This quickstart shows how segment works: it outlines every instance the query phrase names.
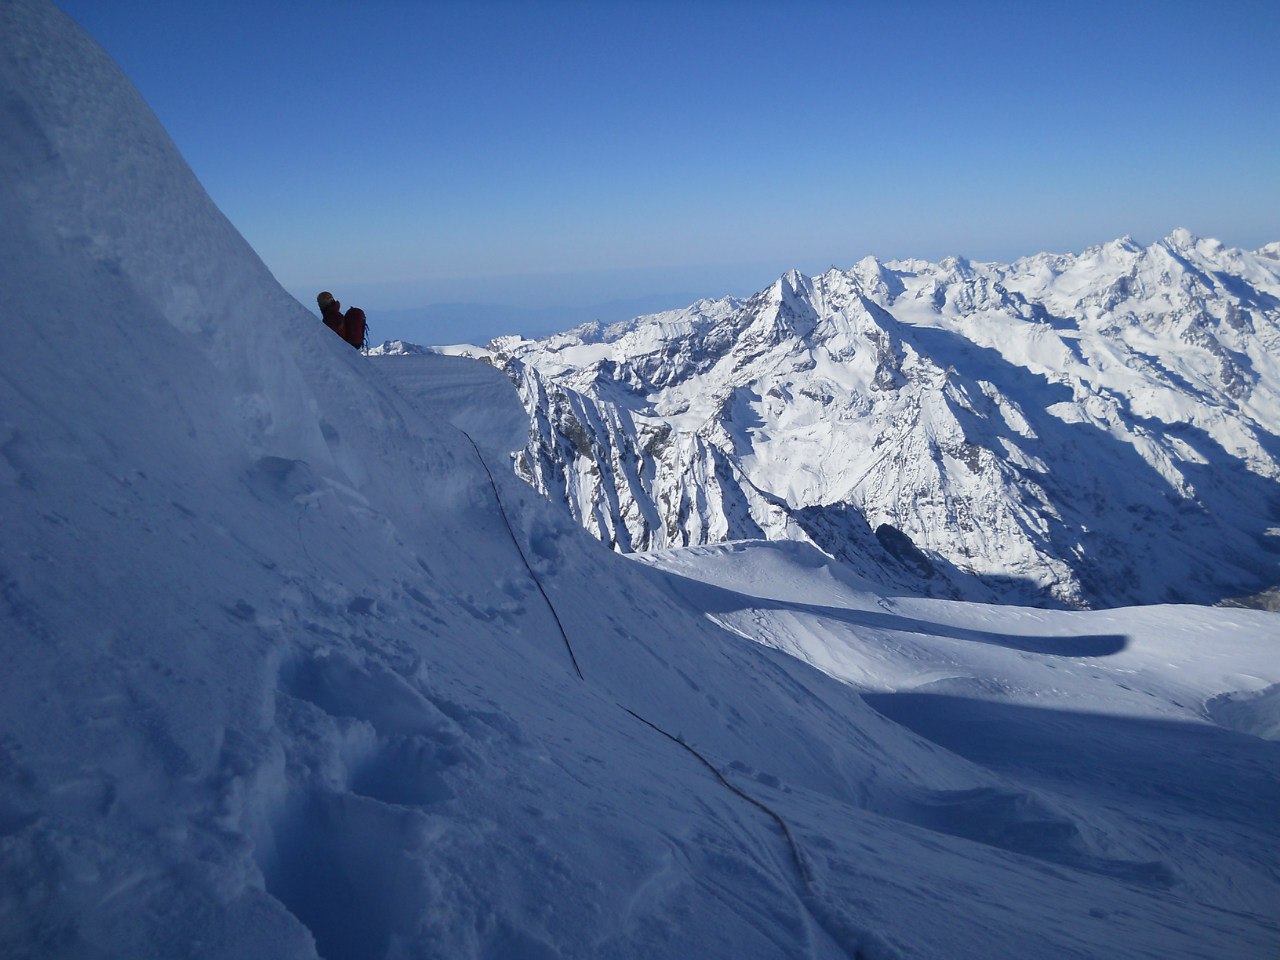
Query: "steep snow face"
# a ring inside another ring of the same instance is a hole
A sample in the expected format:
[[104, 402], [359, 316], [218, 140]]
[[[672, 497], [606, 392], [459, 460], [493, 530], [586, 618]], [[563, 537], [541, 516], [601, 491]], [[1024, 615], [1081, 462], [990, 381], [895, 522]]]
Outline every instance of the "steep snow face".
[[746, 303], [699, 304], [683, 314], [640, 319], [591, 340], [576, 332], [536, 341], [503, 337], [490, 346], [518, 384], [536, 424], [516, 469], [546, 494], [566, 501], [584, 527], [622, 551], [760, 537], [805, 539], [885, 579], [944, 596], [1092, 605], [1173, 600], [1209, 601], [1262, 591], [1280, 579], [1280, 264], [1267, 251], [1236, 251], [1180, 230], [1145, 249], [1127, 238], [1071, 255], [1040, 255], [1009, 264], [862, 261], [851, 269], [808, 278], [792, 272]]
[[[26, 335], [17, 352], [39, 363], [35, 342], [64, 344], [88, 335], [96, 347], [116, 343], [138, 349], [141, 337], [160, 336], [195, 353], [207, 367], [200, 377], [224, 380], [235, 402], [219, 414], [254, 446], [282, 455], [329, 461], [336, 454], [311, 416], [307, 418], [297, 362], [287, 347], [312, 320], [274, 282], [264, 265], [211, 202], [136, 92], [102, 53], [86, 54], [84, 41], [70, 34], [58, 12], [38, 4], [6, 3], [3, 9], [6, 42], [0, 159], [5, 191], [5, 227], [0, 239], [9, 266], [4, 293], [7, 310], [22, 321]], [[53, 371], [46, 371], [44, 382], [57, 382]]]

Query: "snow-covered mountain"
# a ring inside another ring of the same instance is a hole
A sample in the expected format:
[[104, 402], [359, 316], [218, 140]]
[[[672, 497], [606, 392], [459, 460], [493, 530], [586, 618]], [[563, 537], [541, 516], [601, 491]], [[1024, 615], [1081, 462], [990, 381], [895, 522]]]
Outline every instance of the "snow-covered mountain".
[[804, 544], [752, 542], [627, 558], [609, 551], [503, 467], [527, 436], [528, 420], [506, 376], [486, 364], [432, 353], [361, 357], [288, 296], [208, 198], [146, 106], [107, 57], [47, 0], [0, 0], [0, 281], [13, 333], [0, 359], [0, 956], [17, 960], [103, 960], [116, 957], [533, 960], [699, 957], [741, 960], [1274, 957], [1276, 950], [1280, 680], [1275, 614], [1177, 606], [1098, 612], [1045, 611], [893, 596]]
[[608, 327], [588, 326], [537, 341], [501, 337], [489, 349], [515, 380], [536, 425], [516, 468], [543, 493], [564, 501], [591, 533], [623, 552], [760, 537], [805, 540], [888, 582], [941, 595], [1088, 605], [1214, 600], [1259, 592], [1280, 582], [1280, 247], [1246, 253], [1180, 230], [1145, 248], [1126, 238], [1071, 255], [1037, 255], [1011, 264], [864, 260], [851, 269], [808, 278], [792, 271], [749, 301], [719, 300]]

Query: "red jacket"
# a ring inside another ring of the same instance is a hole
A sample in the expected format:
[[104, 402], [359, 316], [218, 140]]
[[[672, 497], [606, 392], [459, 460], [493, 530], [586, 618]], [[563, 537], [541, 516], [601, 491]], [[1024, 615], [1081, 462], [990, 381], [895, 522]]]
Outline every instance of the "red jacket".
[[342, 313], [340, 304], [337, 300], [333, 300], [322, 311], [322, 317], [324, 324], [346, 340], [345, 335], [344, 318]]

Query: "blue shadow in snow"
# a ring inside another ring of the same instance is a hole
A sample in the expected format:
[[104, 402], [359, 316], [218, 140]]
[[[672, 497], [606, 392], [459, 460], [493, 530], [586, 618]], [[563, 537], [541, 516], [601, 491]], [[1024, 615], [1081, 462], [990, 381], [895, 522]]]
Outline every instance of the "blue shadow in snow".
[[1234, 823], [1280, 841], [1280, 744], [1211, 725], [1056, 710], [943, 694], [913, 693], [865, 694], [862, 699], [880, 714], [955, 754], [1032, 786], [1050, 786], [1066, 795], [1082, 794], [1118, 809], [1153, 807], [1193, 812], [1220, 824]]
[[672, 586], [699, 608], [711, 614], [725, 614], [751, 609], [787, 611], [817, 616], [858, 627], [917, 634], [992, 645], [1035, 654], [1065, 657], [1101, 657], [1117, 654], [1126, 648], [1129, 639], [1123, 634], [1099, 634], [1045, 637], [999, 633], [962, 627], [885, 612], [870, 611], [757, 597], [664, 571]]

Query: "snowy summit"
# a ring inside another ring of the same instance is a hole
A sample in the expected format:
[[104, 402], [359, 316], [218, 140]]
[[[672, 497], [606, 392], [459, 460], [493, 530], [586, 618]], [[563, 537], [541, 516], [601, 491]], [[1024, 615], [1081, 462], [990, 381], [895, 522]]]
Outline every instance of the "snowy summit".
[[[1277, 950], [1280, 669], [1274, 613], [1181, 606], [1062, 612], [912, 597], [874, 582], [803, 541], [714, 543], [632, 559], [612, 552], [511, 472], [509, 456], [528, 440], [529, 420], [503, 370], [463, 357], [404, 351], [373, 360], [354, 351], [287, 295], [206, 195], [138, 95], [101, 50], [47, 0], [1, 0], [0, 281], [20, 340], [0, 357], [0, 956], [17, 959], [145, 957], [301, 960], [647, 958], [1271, 958]], [[776, 287], [776, 323], [812, 329], [813, 282], [792, 276]], [[667, 326], [713, 329], [739, 307], [705, 304]], [[761, 314], [748, 336], [763, 349], [784, 332]]]

